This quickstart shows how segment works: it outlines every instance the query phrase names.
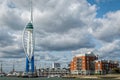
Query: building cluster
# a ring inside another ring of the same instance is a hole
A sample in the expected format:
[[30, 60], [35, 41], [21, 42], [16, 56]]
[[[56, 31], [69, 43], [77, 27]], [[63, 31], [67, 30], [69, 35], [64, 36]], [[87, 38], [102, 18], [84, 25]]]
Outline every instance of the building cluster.
[[41, 77], [60, 77], [64, 75], [66, 75], [70, 73], [68, 69], [66, 68], [45, 68], [47, 69], [42, 68], [38, 70], [37, 71], [37, 75]]
[[46, 77], [44, 76], [51, 77], [60, 77], [64, 75], [66, 75], [70, 73], [68, 68], [61, 68], [61, 67], [60, 63], [53, 63], [52, 66], [52, 68], [41, 68], [37, 70], [37, 75], [39, 76]]
[[96, 55], [92, 52], [88, 52], [84, 54], [79, 54], [74, 57], [70, 64], [70, 70], [71, 74], [79, 74], [83, 75], [98, 74], [106, 74], [110, 72], [113, 68], [118, 68], [119, 64], [117, 61], [107, 60], [99, 60], [97, 55]]
[[107, 60], [96, 60], [95, 63], [95, 73], [102, 74], [106, 74], [110, 73], [112, 69], [117, 68], [118, 68], [119, 65], [117, 61]]

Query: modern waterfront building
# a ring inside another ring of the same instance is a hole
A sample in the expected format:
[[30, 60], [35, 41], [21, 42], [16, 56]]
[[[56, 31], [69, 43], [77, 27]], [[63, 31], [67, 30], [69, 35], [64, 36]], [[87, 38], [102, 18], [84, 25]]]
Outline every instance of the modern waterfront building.
[[118, 68], [119, 64], [117, 61], [107, 60], [96, 60], [95, 63], [95, 73], [98, 74], [105, 74], [110, 73], [110, 71], [114, 68]]
[[61, 67], [60, 63], [53, 62], [55, 63], [52, 64], [52, 68], [56, 68], [56, 69]]
[[45, 68], [41, 68], [37, 70], [37, 75], [43, 77], [58, 77], [70, 74], [70, 73], [69, 69], [65, 68], [47, 68], [43, 69]]
[[70, 68], [71, 74], [87, 74], [85, 75], [90, 74], [94, 74], [95, 66], [94, 65], [94, 61], [98, 59], [98, 57], [94, 54], [92, 52], [88, 52], [84, 54], [79, 54], [74, 57], [70, 64]]
[[84, 73], [84, 75], [97, 74], [106, 74], [110, 72], [113, 68], [118, 68], [119, 64], [117, 61], [107, 60], [98, 60], [98, 56], [97, 56], [91, 52], [88, 52], [84, 54], [79, 54], [74, 57], [70, 64], [70, 68], [71, 74], [79, 74], [83, 75]]

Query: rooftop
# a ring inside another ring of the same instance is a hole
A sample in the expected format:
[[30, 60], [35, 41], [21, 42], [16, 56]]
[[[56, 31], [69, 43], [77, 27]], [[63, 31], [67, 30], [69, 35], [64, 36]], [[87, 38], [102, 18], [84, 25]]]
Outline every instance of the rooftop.
[[77, 53], [76, 57], [83, 56], [97, 56], [92, 52], [86, 52], [88, 53], [78, 54]]

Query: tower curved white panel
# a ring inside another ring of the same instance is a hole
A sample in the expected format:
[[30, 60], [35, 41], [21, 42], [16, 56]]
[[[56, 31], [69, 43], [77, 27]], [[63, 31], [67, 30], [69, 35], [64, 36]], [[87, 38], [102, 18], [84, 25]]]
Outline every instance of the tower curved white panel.
[[24, 29], [23, 34], [23, 45], [25, 53], [29, 60], [29, 62], [34, 54], [34, 40], [33, 29], [33, 25], [30, 21], [30, 23], [28, 23]]

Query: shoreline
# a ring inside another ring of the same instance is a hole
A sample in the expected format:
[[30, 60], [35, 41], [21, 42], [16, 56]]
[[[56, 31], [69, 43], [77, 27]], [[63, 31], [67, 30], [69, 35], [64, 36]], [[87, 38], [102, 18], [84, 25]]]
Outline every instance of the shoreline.
[[76, 78], [89, 79], [120, 79], [120, 74], [109, 74], [105, 75], [66, 75], [61, 78]]

